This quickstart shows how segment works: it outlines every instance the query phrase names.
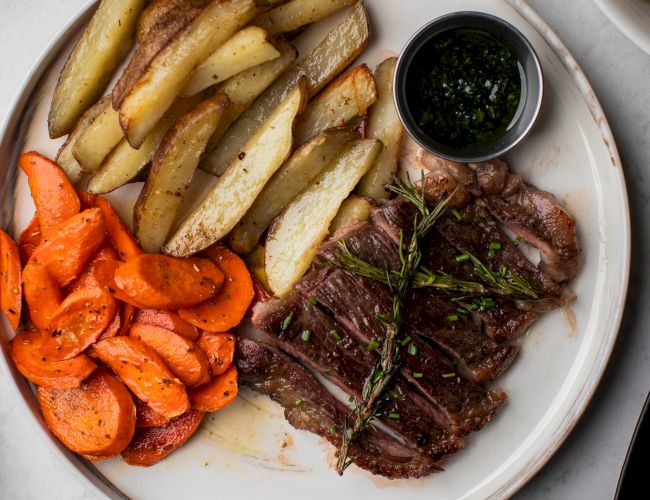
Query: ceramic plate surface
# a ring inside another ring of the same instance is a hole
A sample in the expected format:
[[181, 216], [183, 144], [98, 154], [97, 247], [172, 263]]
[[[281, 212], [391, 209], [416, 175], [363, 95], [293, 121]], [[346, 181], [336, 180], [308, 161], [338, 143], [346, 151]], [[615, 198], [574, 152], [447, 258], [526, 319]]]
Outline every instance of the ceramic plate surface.
[[650, 0], [593, 0], [608, 18], [616, 25], [618, 29], [643, 50], [650, 55]]
[[[59, 449], [61, 457], [77, 475], [106, 495], [158, 500], [205, 497], [258, 498], [309, 499], [354, 498], [393, 499], [398, 495], [416, 499], [500, 498], [512, 494], [539, 470], [571, 431], [596, 388], [611, 353], [621, 319], [628, 280], [630, 239], [627, 197], [621, 165], [606, 119], [585, 77], [557, 37], [524, 2], [518, 0], [485, 2], [481, 0], [429, 1], [366, 0], [373, 24], [373, 41], [360, 60], [371, 65], [400, 50], [412, 33], [431, 19], [458, 9], [489, 12], [512, 23], [528, 37], [539, 55], [545, 77], [545, 96], [540, 118], [529, 138], [507, 156], [512, 168], [541, 189], [552, 191], [576, 218], [583, 251], [583, 267], [572, 288], [579, 298], [571, 310], [553, 312], [543, 317], [521, 341], [521, 355], [508, 372], [495, 383], [509, 393], [508, 403], [489, 427], [467, 438], [467, 448], [446, 462], [446, 471], [422, 480], [392, 481], [373, 477], [353, 467], [340, 479], [331, 468], [333, 450], [313, 435], [293, 429], [283, 418], [281, 409], [266, 398], [244, 390], [234, 405], [207, 418], [205, 424], [190, 442], [161, 463], [149, 468], [130, 467], [118, 459], [90, 465], [63, 449], [44, 428], [29, 385], [12, 369], [4, 341], [0, 365], [16, 385], [18, 397], [35, 423], [37, 435]], [[16, 156], [31, 148], [53, 157], [61, 142], [47, 138], [46, 119], [51, 95], [63, 61], [91, 12], [86, 8], [65, 28], [28, 77], [0, 134], [0, 222], [16, 235], [26, 225], [34, 210], [24, 176], [16, 172]], [[140, 185], [129, 185], [110, 195], [127, 221]], [[303, 49], [319, 40], [339, 16], [313, 27], [307, 40], [299, 42]], [[5, 320], [1, 330], [5, 341], [13, 336]]]

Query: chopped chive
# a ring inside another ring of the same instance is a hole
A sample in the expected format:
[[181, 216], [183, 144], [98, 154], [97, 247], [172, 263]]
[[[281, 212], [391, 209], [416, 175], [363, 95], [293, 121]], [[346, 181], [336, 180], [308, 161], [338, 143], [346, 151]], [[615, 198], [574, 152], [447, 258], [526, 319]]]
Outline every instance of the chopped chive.
[[290, 327], [293, 322], [294, 317], [295, 315], [294, 311], [291, 311], [287, 317], [284, 320], [281, 327], [282, 331], [286, 330]]
[[341, 336], [337, 330], [332, 330], [330, 333], [330, 334], [337, 342], [341, 340], [342, 337]]
[[349, 402], [352, 403], [353, 403], [355, 399], [354, 400], [354, 396], [350, 395], [348, 399]]
[[369, 344], [368, 342], [367, 349], [369, 351], [371, 351], [377, 348], [381, 345], [379, 341], [377, 340], [372, 340]]
[[303, 400], [301, 399], [297, 399], [295, 402], [295, 406], [300, 406], [303, 402]]
[[393, 419], [400, 419], [400, 414], [396, 412], [391, 412], [388, 414], [388, 418]]
[[451, 322], [455, 322], [459, 321], [459, 316], [455, 314], [454, 314], [447, 316], [447, 320]]
[[451, 212], [454, 217], [459, 221], [463, 220], [462, 219], [462, 217], [460, 213], [456, 209], [452, 209]]
[[411, 336], [408, 336], [401, 340], [401, 345], [404, 346], [408, 345], [412, 340]]
[[302, 333], [302, 340], [306, 342], [310, 340], [311, 334], [312, 332], [309, 330], [304, 330]]
[[493, 299], [489, 298], [486, 298], [482, 299], [479, 306], [479, 310], [482, 311], [493, 307], [496, 306], [496, 302]]
[[463, 315], [469, 314], [469, 312], [466, 308], [462, 307], [458, 307], [457, 310], [460, 314], [465, 314]]
[[313, 297], [309, 297], [308, 300], [309, 303], [313, 305], [316, 305], [318, 303], [317, 299]]
[[502, 246], [500, 242], [491, 241], [489, 244], [489, 249], [492, 250], [501, 250]]
[[515, 246], [516, 245], [518, 245], [522, 244], [527, 243], [527, 240], [524, 238], [520, 236], [517, 236], [514, 241]]
[[456, 261], [459, 262], [464, 262], [469, 260], [470, 258], [471, 257], [467, 254], [462, 254], [457, 256], [456, 257]]
[[418, 349], [416, 345], [411, 343], [412, 344], [409, 344], [407, 352], [409, 354], [414, 356], [417, 355], [418, 351]]
[[502, 265], [500, 269], [500, 275], [503, 277], [505, 277], [507, 273], [507, 269], [506, 266]]
[[330, 432], [334, 434], [337, 433], [337, 427], [336, 425], [332, 425], [330, 428]]
[[415, 372], [417, 373], [413, 373], [413, 377], [416, 378], [423, 378], [423, 373], [419, 372]]
[[496, 251], [494, 249], [490, 249], [488, 253], [488, 257], [491, 258], [495, 258], [496, 256]]
[[389, 391], [389, 396], [394, 400], [399, 398], [399, 394], [393, 389]]
[[455, 372], [449, 372], [451, 373], [446, 373], [442, 374], [442, 377], [446, 379], [451, 378], [457, 377]]

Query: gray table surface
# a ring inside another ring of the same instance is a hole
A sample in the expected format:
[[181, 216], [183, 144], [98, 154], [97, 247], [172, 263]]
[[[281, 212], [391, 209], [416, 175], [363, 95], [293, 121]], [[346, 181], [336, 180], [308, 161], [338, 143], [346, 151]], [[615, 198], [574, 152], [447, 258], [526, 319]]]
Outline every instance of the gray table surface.
[[[560, 450], [533, 480], [516, 496], [522, 499], [609, 499], [613, 496], [629, 442], [650, 385], [650, 338], [644, 325], [650, 321], [650, 260], [644, 260], [650, 249], [650, 85], [650, 57], [635, 46], [609, 22], [591, 0], [529, 0], [531, 4], [563, 40], [589, 78], [610, 121], [622, 158], [629, 191], [633, 228], [632, 274], [628, 301], [620, 337], [602, 383], [584, 416]], [[95, 499], [95, 495], [69, 473], [57, 458], [37, 439], [5, 376], [0, 376], [0, 499]], [[36, 58], [67, 19], [79, 9], [84, 0], [0, 0], [0, 121], [6, 116], [11, 99]]]

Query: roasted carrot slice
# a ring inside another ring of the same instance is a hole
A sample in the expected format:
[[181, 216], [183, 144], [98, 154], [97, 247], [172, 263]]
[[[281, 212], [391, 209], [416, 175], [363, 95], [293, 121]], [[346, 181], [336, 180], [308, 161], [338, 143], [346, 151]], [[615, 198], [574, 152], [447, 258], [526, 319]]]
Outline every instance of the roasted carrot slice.
[[77, 214], [61, 224], [51, 236], [43, 240], [32, 256], [32, 260], [38, 260], [45, 264], [50, 274], [61, 287], [68, 285], [82, 272], [86, 264], [103, 243], [106, 235], [101, 210], [93, 208]]
[[38, 217], [35, 215], [31, 220], [27, 227], [20, 233], [18, 244], [21, 262], [24, 267], [40, 243], [42, 237], [40, 227], [40, 223]]
[[102, 362], [108, 365], [136, 396], [150, 405], [153, 410], [168, 418], [179, 416], [189, 409], [189, 400], [184, 386], [167, 367], [162, 360], [154, 350], [140, 341], [131, 337], [117, 336], [112, 338], [99, 341], [95, 347], [96, 352]]
[[139, 324], [156, 326], [170, 330], [190, 340], [195, 341], [199, 338], [199, 334], [197, 328], [181, 319], [179, 315], [173, 311], [153, 309], [140, 309], [134, 315], [133, 323]]
[[153, 349], [160, 356], [167, 366], [187, 387], [194, 387], [206, 383], [210, 380], [210, 366], [204, 354], [195, 343], [169, 330], [155, 326], [136, 324], [130, 328], [129, 336], [138, 339]]
[[42, 353], [53, 360], [61, 360], [68, 359], [80, 353], [89, 346], [97, 341], [102, 333], [111, 323], [116, 314], [116, 303], [109, 293], [97, 287], [91, 286], [77, 291], [65, 298], [53, 315], [46, 331], [43, 335]]
[[21, 318], [22, 300], [22, 286], [21, 265], [18, 247], [14, 241], [3, 231], [0, 228], [0, 305], [5, 315], [14, 329], [17, 329]]
[[41, 353], [42, 332], [34, 330], [25, 330], [15, 336], [10, 342], [10, 353], [17, 368], [24, 377], [36, 384], [47, 388], [60, 389], [69, 389], [77, 387], [95, 370], [96, 364], [83, 353], [65, 361], [53, 361], [47, 358]]
[[27, 175], [32, 197], [36, 206], [41, 229], [46, 239], [54, 231], [57, 226], [71, 217], [79, 213], [80, 209], [80, 203], [79, 198], [73, 186], [67, 178], [63, 170], [53, 161], [33, 151], [20, 156], [18, 162], [20, 167]]
[[140, 428], [136, 430], [135, 436], [127, 448], [122, 451], [122, 457], [129, 465], [150, 466], [158, 462], [185, 443], [199, 427], [205, 413], [192, 409], [184, 414], [164, 425], [159, 427]]
[[135, 397], [133, 397], [136, 408], [136, 427], [159, 427], [168, 423], [169, 419], [157, 413], [146, 403]]
[[234, 358], [235, 346], [235, 336], [230, 333], [218, 333], [202, 332], [199, 339], [198, 344], [201, 349], [205, 354], [210, 364], [212, 376], [217, 376], [223, 374], [232, 364]]
[[23, 271], [23, 283], [25, 299], [28, 306], [29, 314], [32, 322], [38, 329], [46, 329], [52, 317], [62, 301], [61, 294], [56, 282], [49, 274], [44, 264], [32, 259], [25, 267]]
[[117, 251], [121, 260], [127, 260], [143, 253], [143, 250], [141, 249], [130, 231], [120, 218], [118, 214], [107, 199], [98, 195], [96, 198], [96, 205], [103, 213], [107, 230]]
[[221, 245], [211, 247], [206, 252], [207, 256], [220, 267], [226, 278], [221, 292], [205, 303], [190, 309], [182, 309], [177, 312], [186, 321], [204, 330], [212, 332], [225, 332], [237, 326], [243, 318], [254, 296], [252, 280], [249, 272], [245, 264], [238, 256]]
[[77, 193], [80, 201], [81, 210], [85, 210], [89, 208], [97, 208], [97, 195], [92, 194], [84, 191], [80, 191]]
[[212, 379], [209, 383], [195, 389], [189, 393], [190, 401], [193, 408], [203, 411], [212, 412], [222, 409], [234, 401], [238, 393], [237, 372], [235, 365], [231, 365], [231, 367], [223, 374]]
[[114, 270], [116, 266], [108, 266], [104, 265], [105, 261], [110, 260], [118, 263], [117, 253], [107, 239], [90, 260], [82, 271], [71, 284], [66, 287], [63, 292], [66, 296], [82, 288], [90, 286], [95, 286], [107, 290], [111, 286]]
[[121, 381], [104, 369], [97, 369], [80, 387], [66, 390], [37, 387], [36, 395], [45, 421], [49, 428], [67, 448], [76, 453], [98, 456], [110, 456], [120, 452], [130, 443], [135, 430], [135, 406], [127, 389]]
[[188, 258], [179, 258], [155, 254], [145, 254], [131, 258], [119, 266], [115, 272], [115, 285], [127, 295], [150, 308], [163, 309], [173, 309], [194, 306], [209, 299], [218, 292], [223, 282], [224, 276], [217, 266], [210, 260], [192, 257]]

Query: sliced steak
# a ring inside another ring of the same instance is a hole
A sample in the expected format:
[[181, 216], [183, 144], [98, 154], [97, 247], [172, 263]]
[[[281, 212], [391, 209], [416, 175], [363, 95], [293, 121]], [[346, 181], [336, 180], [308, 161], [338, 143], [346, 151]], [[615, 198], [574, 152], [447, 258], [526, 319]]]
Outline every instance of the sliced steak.
[[[237, 345], [237, 364], [240, 382], [266, 395], [284, 407], [286, 419], [296, 428], [309, 431], [325, 439], [338, 449], [340, 445], [340, 433], [346, 419], [350, 417], [350, 411], [327, 391], [311, 374], [298, 363], [287, 356], [264, 344], [247, 339], [241, 339]], [[378, 474], [392, 479], [399, 478], [422, 477], [443, 469], [433, 461], [411, 450], [389, 436], [371, 428], [366, 430], [350, 447], [349, 456], [356, 465], [374, 474]], [[300, 399], [300, 405], [295, 404]]]
[[[453, 377], [449, 374], [459, 371], [453, 364], [415, 335], [413, 345], [421, 354], [414, 356], [406, 354], [407, 348], [402, 349], [403, 375], [414, 385], [418, 387], [436, 409], [432, 415], [438, 423], [449, 429], [456, 435], [463, 435], [480, 428], [488, 422], [506, 399], [506, 395], [500, 391], [488, 391], [472, 382], [459, 373]], [[337, 270], [331, 273], [316, 286], [308, 292], [310, 298], [317, 300], [320, 305], [324, 306], [347, 331], [355, 335], [360, 342], [368, 343], [375, 339], [383, 339], [385, 335], [385, 326], [377, 316], [389, 313], [392, 300], [388, 290], [377, 282], [353, 276], [341, 270]], [[471, 372], [470, 368], [465, 365], [464, 370]]]

